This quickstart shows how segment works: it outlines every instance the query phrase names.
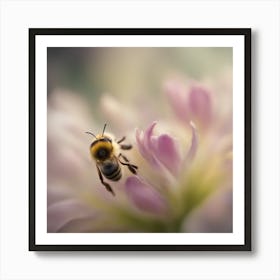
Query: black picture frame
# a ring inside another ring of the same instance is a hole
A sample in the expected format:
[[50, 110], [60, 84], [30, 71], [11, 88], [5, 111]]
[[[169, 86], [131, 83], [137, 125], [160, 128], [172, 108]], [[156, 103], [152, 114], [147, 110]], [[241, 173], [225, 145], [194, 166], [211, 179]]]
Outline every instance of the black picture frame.
[[[160, 29], [86, 29], [44, 28], [31, 28], [29, 31], [29, 250], [32, 251], [252, 251], [251, 242], [251, 28], [203, 28], [181, 29], [168, 29], [164, 28]], [[244, 133], [245, 137], [244, 142], [245, 152], [244, 157], [245, 175], [244, 182], [245, 186], [244, 201], [245, 205], [244, 222], [244, 236], [245, 242], [241, 245], [203, 245], [199, 244], [195, 245], [175, 245], [171, 244], [153, 245], [109, 245], [105, 244], [99, 245], [54, 245], [40, 245], [36, 244], [35, 220], [35, 195], [36, 191], [35, 180], [36, 172], [35, 149], [36, 142], [35, 135], [35, 125], [36, 121], [35, 116], [35, 102], [36, 98], [35, 83], [35, 41], [37, 35], [140, 35], [149, 35], [153, 36], [160, 35], [231, 35], [244, 36], [244, 52], [245, 56], [244, 63], [245, 106], [244, 110], [245, 114], [245, 129]]]

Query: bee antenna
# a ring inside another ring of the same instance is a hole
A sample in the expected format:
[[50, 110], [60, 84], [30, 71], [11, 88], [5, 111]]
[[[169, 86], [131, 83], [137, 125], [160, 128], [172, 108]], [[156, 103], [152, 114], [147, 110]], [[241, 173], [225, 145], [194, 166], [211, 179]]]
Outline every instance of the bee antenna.
[[91, 135], [95, 138], [97, 139], [97, 137], [91, 132], [84, 132]]
[[103, 137], [105, 130], [105, 129], [107, 125], [106, 123], [105, 123], [102, 134]]

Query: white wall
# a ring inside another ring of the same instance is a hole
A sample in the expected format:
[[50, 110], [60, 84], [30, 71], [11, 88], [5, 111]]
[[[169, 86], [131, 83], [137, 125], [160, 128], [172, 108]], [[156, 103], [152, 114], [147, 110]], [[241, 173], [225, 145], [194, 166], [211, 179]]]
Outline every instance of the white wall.
[[[1, 112], [1, 262], [0, 273], [1, 279], [223, 279], [280, 279], [279, 262], [279, 238], [280, 234], [279, 203], [279, 129], [279, 14], [280, 8], [279, 1], [169, 1], [62, 1], [3, 1], [1, 3]], [[251, 27], [253, 31], [253, 62], [252, 66], [253, 144], [253, 252], [220, 252], [140, 253], [80, 252], [36, 253], [28, 251], [28, 27], [91, 27], [186, 27], [218, 28], [225, 27]]]

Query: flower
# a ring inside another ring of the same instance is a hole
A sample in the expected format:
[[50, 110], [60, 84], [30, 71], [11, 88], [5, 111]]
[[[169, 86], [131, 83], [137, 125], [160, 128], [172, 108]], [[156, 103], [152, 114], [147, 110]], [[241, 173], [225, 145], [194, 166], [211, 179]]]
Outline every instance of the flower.
[[165, 201], [163, 196], [153, 188], [150, 184], [146, 183], [139, 178], [139, 177], [134, 176], [132, 177], [128, 177], [126, 181], [126, 189], [128, 196], [131, 200], [136, 206], [138, 208], [141, 210], [150, 212], [155, 213], [165, 213], [166, 211], [167, 206], [166, 201]]
[[166, 169], [175, 176], [180, 172], [184, 161], [185, 161], [194, 157], [197, 147], [198, 140], [196, 130], [193, 123], [190, 124], [192, 129], [192, 139], [191, 146], [185, 158], [179, 154], [177, 144], [174, 138], [167, 134], [162, 134], [159, 136], [154, 136], [153, 133], [154, 127], [156, 126], [156, 122], [153, 122], [144, 132], [137, 129], [136, 132], [136, 140], [138, 148], [142, 156], [156, 168], [161, 169]]
[[[231, 111], [224, 112], [214, 91], [203, 84], [195, 83], [188, 85], [173, 79], [165, 84], [166, 96], [162, 95], [162, 102], [167, 101], [173, 111], [169, 119], [159, 113], [159, 120], [155, 122], [153, 113], [142, 117], [142, 108], [131, 105], [124, 111], [122, 102], [107, 94], [101, 96], [100, 107], [106, 117], [105, 122], [113, 125], [110, 132], [117, 132], [116, 139], [125, 135], [128, 142], [135, 144], [131, 151], [125, 151], [130, 162], [138, 166], [138, 172], [135, 176], [123, 165], [122, 170], [123, 175], [120, 181], [110, 183], [116, 194], [116, 198], [107, 192], [99, 179], [95, 165], [89, 154], [89, 146], [92, 140], [84, 132], [96, 126], [87, 104], [83, 99], [72, 93], [59, 91], [52, 93], [48, 105], [48, 232], [172, 232], [211, 231], [215, 230], [215, 215], [208, 215], [207, 211], [214, 213], [230, 209], [231, 205], [227, 198], [231, 194], [232, 180], [231, 156], [232, 148]], [[229, 226], [224, 226], [224, 222], [216, 228], [221, 231], [232, 230]], [[227, 213], [227, 225], [232, 217]], [[198, 224], [198, 219], [203, 220], [202, 224]], [[146, 125], [146, 129], [139, 129]]]
[[211, 124], [212, 119], [213, 115], [212, 109], [211, 94], [209, 90], [202, 86], [196, 84], [192, 84], [188, 90], [182, 83], [175, 81], [170, 81], [165, 85], [165, 89], [167, 93], [170, 103], [178, 117], [182, 122], [186, 123], [192, 120], [196, 123], [204, 127]]

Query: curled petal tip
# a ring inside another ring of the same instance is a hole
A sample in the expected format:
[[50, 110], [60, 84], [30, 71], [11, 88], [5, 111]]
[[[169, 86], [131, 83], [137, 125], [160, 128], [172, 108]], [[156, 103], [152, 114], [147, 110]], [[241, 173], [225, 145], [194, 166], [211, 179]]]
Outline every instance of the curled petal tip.
[[151, 136], [152, 138], [154, 128], [157, 124], [157, 123], [155, 120], [146, 130], [144, 134], [144, 142], [147, 146], [148, 147], [150, 146]]
[[154, 166], [157, 166], [157, 163], [152, 153], [153, 143], [154, 142], [152, 138], [153, 138], [153, 130], [155, 126], [157, 123], [155, 120], [144, 132], [139, 130], [136, 130], [136, 141], [140, 152], [142, 156]]
[[151, 135], [155, 126], [157, 125], [157, 121], [153, 121], [151, 125], [147, 127], [149, 128], [146, 129], [146, 134], [147, 134]]

